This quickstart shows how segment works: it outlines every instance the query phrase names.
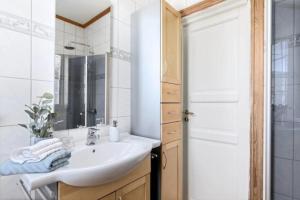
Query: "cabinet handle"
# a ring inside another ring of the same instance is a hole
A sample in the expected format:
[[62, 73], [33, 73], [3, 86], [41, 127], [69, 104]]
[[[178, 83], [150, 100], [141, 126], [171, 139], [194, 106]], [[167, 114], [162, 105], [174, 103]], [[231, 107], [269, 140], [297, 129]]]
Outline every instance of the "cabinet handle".
[[120, 196], [119, 195], [118, 200], [122, 200], [122, 196]]
[[167, 165], [167, 158], [165, 152], [163, 152], [163, 155], [165, 159], [165, 162], [163, 166], [163, 169], [165, 169]]

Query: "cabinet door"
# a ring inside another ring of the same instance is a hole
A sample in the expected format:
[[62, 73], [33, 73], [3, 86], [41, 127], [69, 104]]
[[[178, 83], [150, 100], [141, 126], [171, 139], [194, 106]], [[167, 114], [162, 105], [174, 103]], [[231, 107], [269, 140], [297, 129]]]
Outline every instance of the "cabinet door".
[[164, 1], [162, 1], [162, 13], [163, 17], [162, 19], [163, 43], [162, 41], [163, 47], [163, 55], [162, 61], [163, 59], [162, 68], [162, 82], [177, 84], [181, 84], [181, 18], [180, 13], [173, 8], [167, 3]]
[[114, 193], [111, 194], [106, 196], [99, 199], [100, 200], [116, 200], [116, 194]]
[[117, 197], [116, 200], [150, 200], [150, 175], [148, 175], [135, 181], [129, 184], [121, 189], [117, 191], [116, 196]]
[[162, 200], [182, 200], [182, 140], [176, 140], [178, 141], [171, 142], [162, 146], [162, 186], [161, 190]]

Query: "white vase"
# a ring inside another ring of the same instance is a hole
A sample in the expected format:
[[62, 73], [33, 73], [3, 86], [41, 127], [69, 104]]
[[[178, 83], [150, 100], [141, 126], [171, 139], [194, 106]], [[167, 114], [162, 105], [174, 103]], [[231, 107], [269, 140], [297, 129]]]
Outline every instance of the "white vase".
[[30, 144], [33, 145], [39, 142], [45, 140], [54, 138], [52, 136], [48, 137], [41, 137], [31, 136]]

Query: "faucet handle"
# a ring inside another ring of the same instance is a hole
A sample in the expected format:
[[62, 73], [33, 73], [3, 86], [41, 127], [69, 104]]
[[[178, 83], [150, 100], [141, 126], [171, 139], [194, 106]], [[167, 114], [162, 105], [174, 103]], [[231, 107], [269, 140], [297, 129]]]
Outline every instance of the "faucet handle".
[[88, 131], [88, 135], [92, 135], [90, 136], [95, 135], [95, 133], [96, 133], [98, 129], [94, 128], [89, 128]]

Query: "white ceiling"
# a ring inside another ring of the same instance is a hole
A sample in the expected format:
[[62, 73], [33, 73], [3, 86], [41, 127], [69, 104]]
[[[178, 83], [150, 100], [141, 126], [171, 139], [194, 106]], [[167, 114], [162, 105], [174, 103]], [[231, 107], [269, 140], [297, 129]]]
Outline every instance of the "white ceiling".
[[111, 6], [111, 4], [110, 0], [56, 0], [56, 14], [67, 18], [80, 23], [83, 24], [85, 23], [98, 14], [107, 8]]

